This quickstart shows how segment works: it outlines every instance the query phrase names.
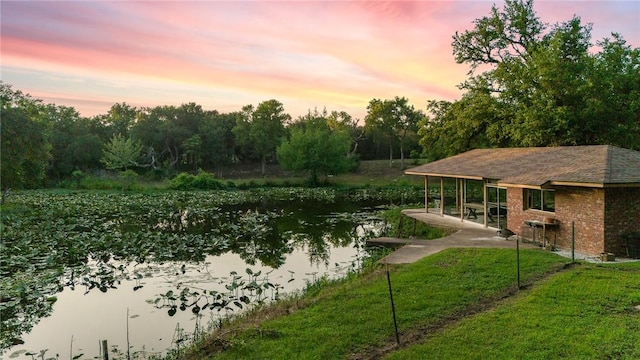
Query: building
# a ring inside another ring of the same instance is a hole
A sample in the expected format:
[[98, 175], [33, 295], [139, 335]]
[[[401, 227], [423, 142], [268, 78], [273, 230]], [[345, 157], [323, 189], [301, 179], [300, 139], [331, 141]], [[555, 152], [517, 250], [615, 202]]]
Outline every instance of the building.
[[542, 245], [572, 249], [572, 240], [576, 251], [593, 255], [612, 253], [618, 256], [640, 257], [640, 152], [608, 145], [586, 146], [478, 149], [406, 170], [405, 174], [423, 176], [425, 180], [425, 207], [428, 212], [435, 212], [443, 216], [457, 216], [462, 221], [472, 221], [495, 229], [508, 229], [520, 236], [538, 242]]

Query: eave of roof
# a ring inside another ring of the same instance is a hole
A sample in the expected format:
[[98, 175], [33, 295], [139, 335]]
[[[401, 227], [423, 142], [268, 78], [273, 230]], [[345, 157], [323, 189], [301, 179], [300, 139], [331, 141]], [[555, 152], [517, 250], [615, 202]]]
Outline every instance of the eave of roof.
[[640, 152], [608, 145], [594, 145], [590, 146], [576, 146], [554, 147], [477, 149], [406, 170], [405, 174], [414, 175], [498, 180], [499, 184], [529, 187], [558, 186], [608, 187], [617, 186], [640, 186]]

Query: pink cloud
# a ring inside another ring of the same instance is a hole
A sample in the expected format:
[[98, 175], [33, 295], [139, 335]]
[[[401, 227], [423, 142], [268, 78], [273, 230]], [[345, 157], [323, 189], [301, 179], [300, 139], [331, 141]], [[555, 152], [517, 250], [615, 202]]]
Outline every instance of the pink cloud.
[[[407, 96], [420, 108], [430, 99], [454, 99], [461, 95], [455, 86], [466, 78], [467, 66], [455, 64], [451, 51], [452, 34], [473, 27], [472, 20], [490, 14], [490, 1], [377, 1], [248, 2], [106, 1], [75, 2], [3, 2], [2, 25], [2, 70], [20, 88], [22, 76], [30, 69], [75, 77], [92, 76], [127, 85], [117, 93], [135, 103], [137, 98], [149, 101], [144, 89], [154, 96], [157, 105], [172, 103], [176, 97], [190, 96], [207, 101], [212, 108], [223, 109], [237, 103], [275, 98], [288, 100], [299, 114], [317, 106], [348, 108], [362, 118], [369, 99]], [[577, 2], [538, 2], [535, 7], [544, 21], [568, 20], [575, 13], [581, 14], [584, 22], [594, 22], [594, 36], [606, 28], [619, 29], [631, 44], [638, 45], [637, 5], [620, 2], [592, 2], [589, 7]], [[72, 90], [65, 81], [44, 79], [50, 89], [57, 87], [70, 98]], [[84, 91], [106, 91], [107, 87], [89, 89], [91, 83], [83, 83]], [[26, 91], [37, 93], [35, 82], [31, 81]], [[78, 108], [85, 116], [95, 112], [83, 109]], [[157, 88], [168, 89], [164, 98]], [[186, 95], [180, 96], [171, 88], [177, 89]]]

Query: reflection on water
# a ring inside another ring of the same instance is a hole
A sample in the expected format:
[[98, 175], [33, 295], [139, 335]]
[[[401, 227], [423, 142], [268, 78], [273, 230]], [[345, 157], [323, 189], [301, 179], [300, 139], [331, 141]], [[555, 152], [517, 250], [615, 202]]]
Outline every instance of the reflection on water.
[[[321, 276], [336, 277], [358, 268], [365, 253], [362, 249], [365, 239], [375, 233], [377, 221], [371, 210], [361, 211], [363, 205], [345, 201], [263, 201], [232, 205], [214, 205], [207, 199], [176, 200], [166, 196], [86, 199], [80, 196], [60, 198], [57, 202], [45, 201], [40, 211], [14, 218], [3, 218], [3, 240], [13, 247], [1, 257], [0, 310], [2, 329], [2, 358], [25, 351], [39, 352], [46, 349], [45, 358], [79, 356], [91, 359], [99, 354], [99, 340], [105, 340], [126, 354], [127, 342], [133, 352], [159, 353], [175, 347], [198, 331], [218, 322], [221, 316], [237, 313], [249, 305], [275, 298], [280, 294], [304, 288], [305, 284]], [[31, 199], [34, 209], [38, 201]]]
[[[129, 314], [129, 342], [133, 351], [144, 351], [157, 354], [175, 346], [181, 335], [188, 336], [194, 332], [197, 326], [204, 330], [210, 323], [217, 323], [219, 316], [229, 314], [234, 311], [202, 311], [198, 320], [190, 309], [178, 310], [174, 316], [169, 316], [166, 309], [159, 309], [149, 303], [161, 293], [184, 288], [224, 291], [232, 271], [244, 273], [247, 265], [237, 254], [227, 253], [219, 256], [207, 256], [205, 264], [186, 266], [184, 275], [177, 264], [154, 268], [151, 274], [140, 281], [143, 287], [135, 291], [131, 290], [138, 282], [133, 280], [125, 281], [116, 289], [110, 289], [106, 294], [95, 290], [84, 295], [84, 289], [65, 290], [59, 294], [52, 315], [42, 319], [32, 332], [23, 337], [25, 344], [11, 348], [7, 354], [23, 349], [37, 351], [48, 348], [47, 356], [59, 355], [63, 359], [69, 358], [69, 350], [72, 345], [74, 355], [85, 354], [84, 359], [99, 355], [99, 340], [103, 340], [123, 351], [127, 348], [126, 330], [128, 310]], [[331, 248], [330, 265], [310, 263], [305, 249], [299, 249], [286, 256], [285, 265], [278, 269], [262, 266], [251, 266], [252, 270], [267, 273], [269, 281], [282, 285], [282, 293], [304, 288], [305, 281], [325, 274], [331, 277], [342, 275], [359, 256], [359, 249], [348, 246]]]

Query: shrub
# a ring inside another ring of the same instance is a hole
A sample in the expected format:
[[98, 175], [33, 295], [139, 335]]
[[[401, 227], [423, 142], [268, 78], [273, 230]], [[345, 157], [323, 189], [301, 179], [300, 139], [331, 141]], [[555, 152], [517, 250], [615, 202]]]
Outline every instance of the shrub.
[[87, 176], [87, 174], [80, 170], [76, 170], [71, 173], [74, 183], [74, 184], [76, 188], [80, 188], [82, 180], [86, 178]]
[[128, 169], [130, 170], [126, 170], [119, 173], [119, 178], [122, 183], [122, 186], [123, 190], [133, 190], [136, 188], [138, 175], [135, 171]]
[[192, 189], [193, 184], [194, 180], [194, 176], [184, 172], [179, 174], [174, 178], [172, 179], [169, 185], [170, 190], [171, 189], [180, 190], [185, 190]]
[[196, 176], [195, 176], [193, 181], [192, 186], [197, 189], [208, 190], [215, 190], [222, 189], [225, 187], [220, 180], [215, 179], [214, 175], [200, 170]]
[[224, 189], [225, 185], [219, 180], [215, 178], [213, 174], [200, 170], [196, 176], [186, 173], [181, 173], [171, 180], [169, 188], [177, 190], [191, 190], [195, 189], [206, 190], [213, 190]]

